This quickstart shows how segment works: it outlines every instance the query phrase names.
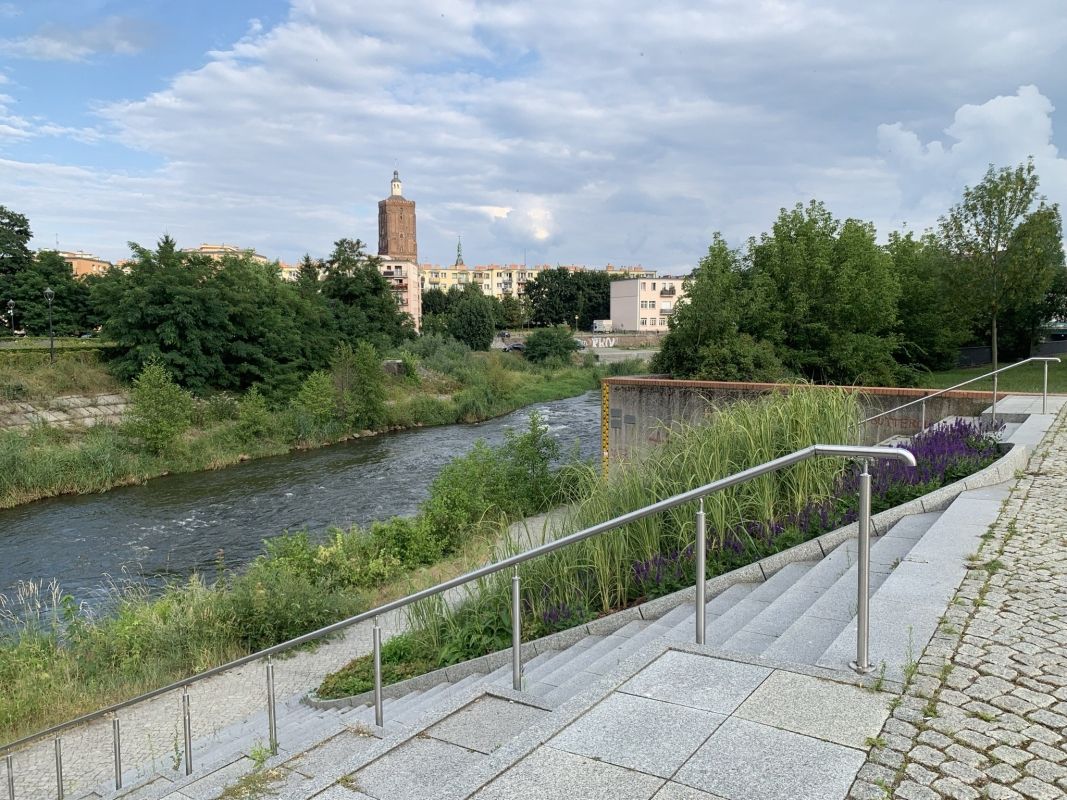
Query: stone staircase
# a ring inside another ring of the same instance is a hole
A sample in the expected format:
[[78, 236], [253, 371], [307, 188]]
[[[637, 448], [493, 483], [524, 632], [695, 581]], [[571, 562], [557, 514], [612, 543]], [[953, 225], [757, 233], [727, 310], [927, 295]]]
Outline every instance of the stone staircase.
[[[858, 680], [847, 664], [856, 656], [856, 540], [850, 537], [820, 558], [786, 563], [763, 580], [736, 582], [709, 600], [706, 610], [706, 646], [694, 647], [695, 614], [691, 602], [684, 602], [651, 619], [638, 618], [539, 653], [524, 664], [522, 692], [512, 690], [510, 662], [492, 671], [473, 671], [458, 679], [441, 681], [384, 701], [385, 727], [375, 728], [373, 708], [367, 703], [316, 709], [300, 697], [287, 698], [278, 711], [279, 754], [266, 762], [273, 793], [282, 798], [336, 800], [466, 797], [505, 767], [501, 754], [532, 729], [543, 731], [544, 743], [597, 700], [582, 699], [626, 663], [674, 647], [762, 665], [838, 676], [838, 680]], [[907, 669], [935, 633], [951, 597], [966, 571], [966, 560], [998, 513], [1011, 485], [1007, 482], [963, 492], [946, 504], [925, 500], [925, 510], [901, 518], [872, 540], [870, 577], [871, 603], [870, 659], [878, 686], [899, 689]], [[257, 766], [247, 755], [265, 742], [266, 713], [260, 712], [194, 745], [195, 775], [140, 778], [132, 770], [121, 793], [104, 786], [81, 797], [122, 797], [131, 800], [192, 800], [215, 797]], [[1053, 417], [1028, 410], [1008, 420], [1007, 440], [1031, 448]], [[728, 679], [714, 690], [731, 692]]]
[[[409, 794], [395, 787], [410, 785], [412, 770], [427, 770], [427, 760], [438, 764], [426, 774], [440, 774], [443, 759], [451, 759], [447, 782], [462, 783], [465, 760], [481, 762], [489, 755], [458, 744], [429, 746], [419, 739], [440, 717], [442, 709], [494, 706], [497, 716], [548, 717], [649, 645], [681, 645], [694, 640], [695, 612], [687, 602], [652, 620], [633, 619], [606, 635], [588, 635], [565, 649], [546, 650], [525, 663], [522, 693], [511, 690], [510, 663], [488, 673], [478, 672], [384, 701], [385, 728], [376, 730], [372, 705], [314, 709], [294, 696], [278, 707], [278, 729], [282, 753], [268, 762], [279, 766], [287, 797], [312, 797], [297, 790], [304, 783], [308, 790], [361, 752], [370, 753], [392, 738], [404, 743], [374, 758], [372, 779], [351, 779], [366, 789], [355, 797], [389, 798], [449, 796], [443, 783], [429, 788], [415, 781]], [[792, 664], [826, 668], [852, 681], [848, 663], [855, 655], [856, 539], [847, 539], [821, 559], [790, 562], [761, 582], [737, 582], [707, 602], [706, 650], [772, 664]], [[1003, 485], [963, 493], [942, 512], [920, 513], [900, 518], [884, 535], [871, 539], [872, 661], [890, 687], [901, 680], [906, 665], [928, 642], [960, 577], [964, 555], [976, 549], [978, 538], [995, 516], [1008, 487]], [[119, 796], [131, 799], [211, 797], [255, 765], [246, 755], [265, 742], [266, 720], [263, 711], [196, 743], [194, 777], [158, 779]], [[332, 760], [316, 755], [324, 746], [337, 749], [345, 755]], [[308, 759], [321, 764], [315, 777], [299, 769]], [[917, 604], [915, 586], [923, 585], [926, 601]], [[439, 750], [412, 756], [410, 749]], [[94, 796], [114, 795], [99, 788]]]

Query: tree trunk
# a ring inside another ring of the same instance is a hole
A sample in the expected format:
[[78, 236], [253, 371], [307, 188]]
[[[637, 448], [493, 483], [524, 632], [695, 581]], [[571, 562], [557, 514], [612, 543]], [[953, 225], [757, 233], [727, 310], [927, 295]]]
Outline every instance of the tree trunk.
[[991, 341], [991, 351], [993, 367], [994, 372], [998, 369], [998, 352], [997, 329], [997, 316], [994, 312], [992, 319], [992, 326], [991, 330], [992, 334]]

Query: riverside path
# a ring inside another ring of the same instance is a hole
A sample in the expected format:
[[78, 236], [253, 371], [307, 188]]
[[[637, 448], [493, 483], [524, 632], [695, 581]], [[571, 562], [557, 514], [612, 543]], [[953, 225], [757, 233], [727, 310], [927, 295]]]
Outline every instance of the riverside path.
[[985, 538], [938, 631], [915, 665], [914, 673], [876, 741], [848, 796], [857, 800], [900, 798], [906, 800], [1051, 799], [1067, 797], [1067, 410], [1063, 412], [1033, 452], [1027, 469], [1016, 483], [995, 524]]

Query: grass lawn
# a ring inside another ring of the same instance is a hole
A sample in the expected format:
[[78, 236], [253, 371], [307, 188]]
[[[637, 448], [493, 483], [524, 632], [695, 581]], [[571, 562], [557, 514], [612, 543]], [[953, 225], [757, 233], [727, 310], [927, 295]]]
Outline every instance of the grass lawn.
[[[1043, 363], [1032, 363], [1000, 374], [998, 378], [998, 391], [1041, 393], [1043, 381]], [[990, 364], [982, 367], [958, 369], [927, 374], [920, 379], [919, 386], [938, 389], [946, 388], [992, 371]], [[1049, 378], [1048, 389], [1050, 393], [1067, 393], [1067, 357], [1064, 357], [1062, 363], [1049, 363], [1048, 367]], [[992, 377], [971, 384], [964, 388], [968, 390], [985, 391], [992, 391]]]

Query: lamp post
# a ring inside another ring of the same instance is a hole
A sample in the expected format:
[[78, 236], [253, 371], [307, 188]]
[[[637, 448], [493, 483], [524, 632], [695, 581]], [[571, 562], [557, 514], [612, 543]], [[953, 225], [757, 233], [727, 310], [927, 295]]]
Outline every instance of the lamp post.
[[7, 304], [8, 314], [8, 318], [10, 323], [12, 336], [14, 338], [15, 334], [14, 317], [15, 300], [11, 299], [10, 298]]
[[575, 313], [574, 322], [574, 329], [576, 333], [578, 331], [578, 327], [579, 315]]
[[55, 293], [50, 287], [46, 287], [44, 291], [44, 296], [48, 305], [49, 328], [50, 344], [50, 363], [55, 364], [54, 341], [53, 321], [52, 312], [52, 306]]

